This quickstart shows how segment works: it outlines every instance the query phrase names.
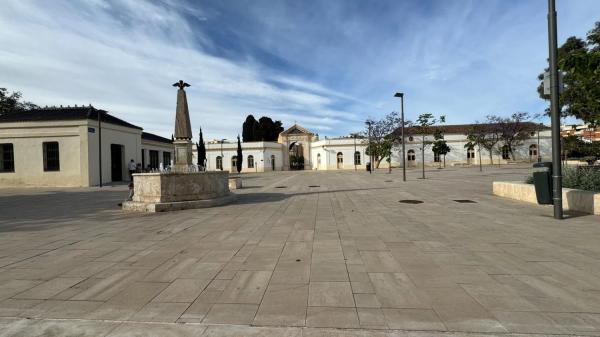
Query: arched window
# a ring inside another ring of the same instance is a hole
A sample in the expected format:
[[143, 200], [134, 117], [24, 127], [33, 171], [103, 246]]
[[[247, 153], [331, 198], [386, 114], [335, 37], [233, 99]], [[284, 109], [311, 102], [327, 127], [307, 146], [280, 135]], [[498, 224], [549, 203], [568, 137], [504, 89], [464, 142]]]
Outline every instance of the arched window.
[[409, 136], [408, 140], [412, 142], [414, 139], [412, 136]]
[[247, 167], [250, 168], [254, 168], [254, 157], [251, 155], [249, 155], [247, 161]]
[[356, 151], [354, 154], [354, 165], [361, 165], [361, 156], [359, 151]]
[[536, 156], [538, 155], [538, 151], [537, 146], [536, 144], [533, 144], [529, 146], [529, 156], [532, 157]]
[[473, 147], [469, 147], [468, 149], [467, 147], [467, 163], [471, 165], [475, 157], [475, 151]]
[[317, 155], [317, 166], [320, 166], [321, 164], [321, 155], [319, 152]]
[[510, 160], [510, 153], [508, 145], [504, 145], [503, 147], [502, 145], [501, 151], [502, 155], [502, 159], [508, 160], [509, 158]]
[[407, 155], [407, 160], [410, 161], [414, 161], [416, 160], [415, 151], [411, 149], [412, 150], [408, 150]]
[[338, 152], [337, 155], [337, 167], [338, 169], [342, 169], [343, 167], [343, 154], [340, 152]]
[[237, 166], [237, 156], [233, 155], [235, 156], [232, 156], [231, 161], [231, 170], [235, 170]]
[[469, 147], [467, 150], [467, 159], [474, 159], [475, 157], [475, 151], [473, 147]]
[[223, 170], [222, 156], [221, 158], [221, 156], [217, 156], [216, 161], [216, 168], [219, 170]]

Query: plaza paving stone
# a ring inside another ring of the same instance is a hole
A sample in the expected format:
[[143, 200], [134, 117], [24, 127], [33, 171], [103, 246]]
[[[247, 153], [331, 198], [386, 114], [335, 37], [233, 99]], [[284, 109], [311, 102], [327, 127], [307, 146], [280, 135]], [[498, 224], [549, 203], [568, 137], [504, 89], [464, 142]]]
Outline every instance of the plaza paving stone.
[[[428, 180], [419, 180], [420, 170], [409, 170], [409, 181], [402, 182], [401, 171], [357, 172], [281, 172], [243, 175], [245, 188], [237, 191], [238, 199], [234, 204], [214, 208], [155, 214], [122, 213], [117, 206], [127, 195], [127, 186], [72, 189], [0, 189], [0, 336], [439, 336], [477, 336], [535, 334], [600, 336], [600, 216], [573, 214], [563, 221], [553, 220], [551, 207], [521, 203], [491, 196], [492, 180], [521, 180], [531, 171], [527, 166], [511, 165], [502, 167], [466, 168], [428, 169]], [[400, 204], [403, 199], [422, 200], [421, 204]], [[455, 199], [469, 199], [476, 203], [458, 204]]]

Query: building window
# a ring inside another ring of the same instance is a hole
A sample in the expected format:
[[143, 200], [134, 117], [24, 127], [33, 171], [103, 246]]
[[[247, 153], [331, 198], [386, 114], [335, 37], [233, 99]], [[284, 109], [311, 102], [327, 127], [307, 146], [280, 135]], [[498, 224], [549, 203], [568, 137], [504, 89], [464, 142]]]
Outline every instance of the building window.
[[254, 168], [254, 157], [251, 155], [249, 155], [247, 161], [248, 161], [247, 166], [250, 170], [250, 168]]
[[14, 157], [13, 144], [8, 143], [6, 144], [0, 144], [0, 172], [14, 172]]
[[237, 156], [232, 156], [231, 161], [231, 168], [232, 170], [236, 169], [237, 165]]
[[165, 167], [170, 166], [171, 160], [171, 153], [169, 152], [163, 152], [163, 166]]
[[142, 169], [146, 168], [145, 167], [145, 151], [143, 148], [141, 151], [142, 165]]
[[149, 150], [149, 164], [151, 169], [158, 169], [159, 167], [159, 151], [153, 150]]
[[510, 158], [510, 153], [509, 149], [507, 145], [503, 145], [501, 149], [502, 159], [507, 160], [511, 159]]
[[59, 171], [60, 169], [59, 142], [43, 142], [43, 151], [44, 171]]
[[216, 168], [219, 170], [223, 170], [222, 156], [221, 158], [221, 156], [217, 156], [216, 161]]
[[319, 152], [317, 155], [317, 165], [320, 166], [321, 164], [321, 155]]
[[438, 163], [441, 162], [440, 155], [439, 153], [435, 152], [434, 153], [434, 162]]
[[413, 150], [409, 150], [407, 153], [407, 160], [410, 161], [414, 161], [416, 160], [415, 151]]
[[409, 136], [408, 140], [409, 138], [409, 142], [410, 140], [411, 142], [415, 139], [411, 136]]
[[467, 159], [473, 159], [475, 158], [475, 154], [474, 147], [473, 149], [472, 147], [467, 149]]
[[532, 159], [532, 157], [536, 157], [538, 156], [538, 152], [537, 145], [535, 144], [533, 144], [529, 146], [529, 155]]
[[336, 158], [337, 156], [337, 168], [339, 169], [343, 168], [343, 154], [340, 152], [338, 152]]
[[354, 165], [361, 165], [361, 156], [359, 151], [356, 151], [354, 154]]

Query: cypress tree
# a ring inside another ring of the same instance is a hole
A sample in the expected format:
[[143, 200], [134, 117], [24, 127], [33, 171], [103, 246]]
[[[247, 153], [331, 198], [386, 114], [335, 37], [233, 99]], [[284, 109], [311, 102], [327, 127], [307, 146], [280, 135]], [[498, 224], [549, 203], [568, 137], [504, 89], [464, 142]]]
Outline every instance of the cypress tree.
[[237, 148], [236, 164], [237, 172], [240, 173], [242, 169], [242, 165], [243, 159], [242, 149], [240, 140], [240, 136], [238, 134], [237, 141], [238, 141]]
[[206, 150], [205, 145], [203, 139], [203, 134], [201, 129], [200, 127], [199, 134], [199, 142], [195, 145], [197, 145], [197, 165], [201, 166], [205, 166], [204, 165], [206, 158]]

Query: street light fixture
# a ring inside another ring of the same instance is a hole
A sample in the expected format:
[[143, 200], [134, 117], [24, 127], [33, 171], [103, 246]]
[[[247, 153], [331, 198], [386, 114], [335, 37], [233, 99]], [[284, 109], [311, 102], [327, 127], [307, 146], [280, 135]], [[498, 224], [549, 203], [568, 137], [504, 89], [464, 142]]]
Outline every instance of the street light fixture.
[[551, 117], [552, 147], [553, 197], [554, 219], [563, 219], [562, 194], [561, 149], [560, 122], [559, 99], [559, 80], [558, 67], [557, 28], [555, 0], [548, 0], [548, 23], [549, 45], [549, 64], [551, 95]]
[[406, 181], [406, 165], [405, 144], [404, 131], [405, 123], [404, 114], [403, 101], [404, 93], [398, 92], [393, 96], [396, 97], [400, 97], [401, 101], [401, 123], [402, 153], [402, 157], [403, 177], [403, 181]]

